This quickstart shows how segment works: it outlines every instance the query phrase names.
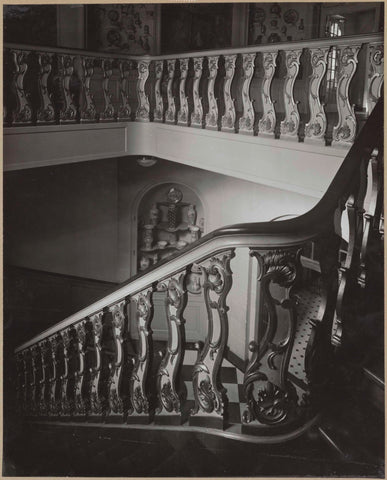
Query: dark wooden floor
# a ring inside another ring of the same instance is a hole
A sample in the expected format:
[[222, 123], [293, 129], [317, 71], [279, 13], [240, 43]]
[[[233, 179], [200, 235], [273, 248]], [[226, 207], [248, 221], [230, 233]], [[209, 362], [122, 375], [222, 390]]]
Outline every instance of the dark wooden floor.
[[105, 427], [41, 426], [35, 425], [31, 428], [21, 428], [9, 435], [5, 444], [3, 476], [121, 476], [128, 477], [149, 476], [208, 477], [231, 476], [321, 476], [384, 477], [384, 469], [381, 463], [355, 460], [354, 458], [343, 458], [316, 432], [281, 445], [260, 445], [240, 442], [206, 434], [180, 431], [153, 431], [149, 429], [113, 428]]

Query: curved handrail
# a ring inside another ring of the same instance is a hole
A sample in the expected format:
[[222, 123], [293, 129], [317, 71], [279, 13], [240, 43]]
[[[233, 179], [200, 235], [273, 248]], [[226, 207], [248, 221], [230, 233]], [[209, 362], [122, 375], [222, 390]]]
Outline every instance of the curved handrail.
[[381, 120], [383, 116], [383, 98], [380, 98], [369, 118], [345, 158], [342, 164], [323, 197], [310, 211], [298, 217], [276, 222], [260, 222], [230, 225], [213, 231], [204, 236], [197, 242], [188, 246], [152, 267], [145, 273], [141, 272], [114, 289], [111, 293], [39, 334], [15, 349], [17, 353], [49, 336], [54, 334], [76, 322], [81, 320], [112, 305], [118, 301], [130, 295], [140, 292], [154, 283], [160, 281], [192, 264], [203, 260], [221, 251], [237, 247], [258, 247], [264, 249], [272, 249], [302, 244], [315, 238], [333, 224], [333, 216], [340, 199], [348, 195], [358, 174], [362, 160], [371, 154], [376, 145], [382, 145], [383, 139], [381, 132]]
[[267, 44], [260, 44], [243, 47], [227, 48], [212, 50], [199, 50], [201, 51], [175, 53], [162, 55], [127, 55], [118, 53], [102, 51], [98, 52], [73, 48], [37, 46], [11, 43], [4, 43], [4, 48], [51, 53], [60, 53], [68, 55], [76, 55], [102, 57], [107, 57], [130, 60], [166, 60], [180, 58], [196, 58], [194, 57], [240, 54], [262, 52], [272, 52], [280, 50], [285, 50], [307, 48], [313, 48], [327, 46], [353, 45], [374, 42], [383, 42], [383, 35], [379, 33], [345, 36], [334, 38], [321, 38], [317, 39]]

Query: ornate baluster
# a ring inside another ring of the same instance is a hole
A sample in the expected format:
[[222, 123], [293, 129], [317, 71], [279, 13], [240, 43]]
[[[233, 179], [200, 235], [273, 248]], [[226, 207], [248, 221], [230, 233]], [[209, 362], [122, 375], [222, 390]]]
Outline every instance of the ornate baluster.
[[74, 55], [59, 55], [58, 58], [59, 74], [60, 86], [63, 93], [63, 99], [64, 103], [59, 113], [59, 117], [60, 123], [76, 123], [77, 108], [73, 102], [73, 96], [70, 90], [70, 86], [71, 78], [73, 74], [74, 70]]
[[102, 322], [103, 312], [101, 311], [89, 317], [90, 319], [95, 350], [95, 364], [91, 371], [90, 384], [88, 390], [88, 402], [90, 402], [87, 406], [90, 414], [98, 416], [102, 415], [102, 400], [100, 395], [99, 386], [102, 362], [101, 361], [101, 352]]
[[370, 171], [371, 177], [369, 181], [367, 196], [368, 200], [362, 213], [363, 219], [362, 237], [360, 243], [361, 246], [360, 251], [360, 258], [358, 275], [357, 280], [359, 284], [362, 288], [365, 288], [367, 280], [366, 270], [367, 250], [372, 227], [374, 222], [378, 197], [381, 191], [381, 182], [382, 174], [378, 158], [379, 154], [378, 149], [374, 149], [371, 155], [370, 164]]
[[195, 127], [202, 128], [203, 124], [203, 108], [199, 90], [200, 82], [202, 76], [203, 62], [203, 57], [198, 57], [193, 59], [194, 65], [193, 95], [194, 109], [191, 115], [191, 126]]
[[188, 102], [187, 97], [185, 91], [185, 86], [187, 77], [189, 58], [179, 58], [180, 68], [180, 81], [179, 88], [180, 108], [178, 114], [178, 119], [177, 124], [179, 125], [188, 126]]
[[184, 330], [184, 323], [183, 312], [187, 302], [187, 294], [184, 284], [185, 272], [183, 272], [163, 281], [157, 290], [168, 292], [165, 301], [168, 326], [168, 342], [167, 351], [160, 365], [157, 380], [157, 387], [159, 403], [156, 413], [163, 415], [155, 418], [156, 423], [165, 423], [165, 419], [168, 423], [181, 423], [183, 419], [181, 417], [181, 398], [178, 392], [177, 379], [183, 356]]
[[243, 65], [243, 79], [242, 92], [243, 114], [239, 121], [239, 133], [248, 134], [253, 135], [253, 133], [255, 114], [252, 102], [250, 98], [250, 85], [254, 72], [254, 63], [256, 55], [255, 53], [248, 53], [242, 55]]
[[37, 113], [37, 124], [46, 123], [55, 123], [55, 111], [48, 90], [48, 77], [50, 76], [52, 69], [53, 54], [44, 53], [38, 53], [39, 72], [38, 73], [38, 83], [41, 105]]
[[208, 94], [208, 98], [209, 110], [206, 116], [206, 120], [205, 125], [207, 129], [214, 130], [218, 130], [218, 110], [217, 101], [214, 94], [214, 87], [217, 74], [218, 70], [218, 62], [219, 56], [208, 57], [209, 75], [208, 88], [207, 86]]
[[155, 122], [162, 122], [164, 113], [164, 106], [160, 88], [163, 72], [164, 64], [164, 60], [157, 60], [155, 63], [155, 72], [156, 76], [155, 83], [155, 103], [154, 118], [153, 118]]
[[[299, 252], [294, 249], [263, 252], [252, 249], [250, 254], [258, 259], [260, 270], [260, 281], [264, 307], [260, 315], [260, 325], [257, 330], [265, 329], [260, 334], [260, 340], [256, 339], [250, 343], [251, 358], [244, 376], [244, 389], [247, 402], [247, 409], [244, 413], [243, 418], [244, 423], [249, 423], [255, 420], [264, 425], [275, 425], [284, 424], [293, 421], [298, 400], [295, 388], [288, 380], [288, 365], [293, 345], [296, 322], [296, 301], [292, 293], [292, 288], [295, 282], [299, 268]], [[278, 285], [276, 289], [270, 288], [272, 284]], [[278, 294], [273, 296], [273, 291]]]
[[264, 52], [263, 57], [264, 77], [262, 87], [263, 117], [259, 120], [258, 127], [259, 133], [273, 136], [274, 134], [276, 123], [276, 117], [273, 102], [271, 98], [271, 85], [276, 66], [277, 52]]
[[14, 67], [12, 89], [16, 98], [16, 109], [12, 115], [12, 123], [15, 125], [28, 125], [32, 123], [32, 109], [24, 88], [24, 77], [28, 69], [27, 59], [28, 55], [28, 52], [20, 50], [11, 50]]
[[128, 93], [127, 93], [129, 74], [130, 76], [131, 63], [124, 61], [120, 61], [119, 65], [120, 73], [120, 93], [121, 101], [118, 112], [117, 120], [122, 121], [126, 121], [131, 119], [131, 108], [129, 102]]
[[167, 92], [168, 106], [165, 117], [165, 122], [173, 124], [175, 123], [176, 113], [176, 107], [172, 89], [173, 85], [173, 81], [175, 73], [175, 69], [176, 61], [175, 59], [171, 60], [168, 60], [167, 63], [168, 75]]
[[151, 337], [152, 332], [150, 326], [153, 315], [152, 288], [148, 288], [133, 297], [137, 305], [137, 325], [139, 337], [139, 352], [130, 381], [130, 398], [132, 406], [129, 410], [128, 422], [134, 422], [139, 423], [140, 421], [149, 422], [149, 396], [146, 388], [147, 376], [152, 354], [151, 349], [152, 348]]
[[93, 76], [94, 72], [94, 58], [82, 57], [81, 60], [82, 72], [80, 76], [82, 85], [83, 95], [83, 103], [80, 114], [80, 122], [96, 122], [98, 119], [98, 115], [97, 113], [93, 95], [91, 91], [91, 80]]
[[31, 371], [30, 386], [31, 390], [30, 399], [31, 403], [30, 412], [33, 416], [38, 414], [38, 408], [39, 404], [38, 399], [38, 386], [37, 381], [38, 383], [37, 377], [38, 379], [37, 370], [37, 357], [39, 353], [37, 347], [37, 345], [33, 345], [30, 350], [31, 354]]
[[367, 105], [368, 113], [371, 113], [381, 95], [382, 91], [382, 87], [384, 80], [384, 48], [383, 44], [371, 43], [369, 46], [369, 55], [370, 69], [368, 77]]
[[47, 371], [47, 363], [46, 359], [47, 355], [47, 343], [48, 342], [44, 341], [39, 343], [40, 358], [41, 368], [41, 377], [39, 381], [39, 408], [38, 406], [39, 411], [39, 415], [43, 416], [47, 415], [48, 411], [48, 406], [47, 402], [48, 392], [47, 388], [48, 386], [48, 377], [46, 373]]
[[115, 343], [116, 345], [116, 352], [114, 364], [111, 366], [109, 382], [109, 404], [108, 413], [111, 415], [118, 415], [122, 416], [124, 412], [124, 407], [120, 389], [121, 381], [121, 375], [123, 363], [123, 346], [126, 314], [125, 316], [125, 309], [126, 303], [124, 299], [118, 303], [110, 307], [109, 306], [109, 311], [112, 315], [112, 323]]
[[67, 392], [69, 373], [69, 353], [70, 339], [70, 335], [69, 328], [65, 330], [60, 332], [60, 336], [63, 348], [63, 359], [64, 371], [60, 378], [61, 383], [60, 388], [60, 410], [62, 415], [69, 415], [70, 411], [70, 404], [67, 397]]
[[220, 383], [219, 375], [222, 362], [224, 349], [228, 338], [228, 323], [226, 299], [232, 285], [232, 272], [230, 268], [230, 262], [234, 255], [234, 249], [211, 259], [200, 265], [203, 277], [203, 291], [208, 317], [208, 331], [205, 343], [199, 354], [193, 370], [193, 385], [195, 404], [190, 417], [190, 424], [210, 426], [217, 428], [223, 428], [225, 411], [226, 391]]
[[310, 49], [312, 72], [309, 84], [309, 94], [310, 120], [305, 126], [305, 143], [311, 140], [314, 140], [323, 143], [325, 146], [325, 135], [327, 127], [327, 120], [325, 112], [320, 99], [320, 86], [326, 71], [329, 47], [324, 48], [318, 48]]
[[231, 85], [234, 77], [235, 71], [235, 64], [237, 56], [236, 54], [232, 55], [225, 55], [225, 68], [226, 72], [224, 86], [224, 94], [225, 112], [222, 118], [222, 123], [221, 130], [227, 132], [235, 132], [235, 125], [236, 115], [235, 110], [234, 101], [231, 96]]
[[109, 84], [113, 71], [112, 61], [103, 59], [102, 62], [103, 79], [102, 84], [104, 100], [105, 105], [104, 110], [100, 115], [100, 121], [106, 122], [110, 121], [114, 121], [116, 113], [112, 101], [112, 94], [109, 89]]
[[281, 136], [290, 139], [298, 140], [298, 132], [300, 121], [300, 117], [297, 105], [294, 99], [294, 84], [299, 71], [300, 59], [302, 49], [298, 50], [285, 51], [286, 61], [287, 74], [285, 78], [284, 89], [285, 119], [281, 122], [280, 127]]
[[76, 350], [78, 357], [78, 369], [75, 373], [74, 386], [74, 416], [82, 416], [86, 414], [86, 407], [85, 402], [83, 397], [85, 374], [85, 362], [86, 340], [86, 321], [84, 320], [79, 322], [75, 327]]
[[50, 337], [48, 340], [49, 350], [49, 354], [51, 358], [51, 364], [52, 368], [51, 371], [51, 375], [49, 379], [49, 393], [48, 397], [49, 411], [49, 415], [52, 416], [56, 415], [58, 411], [56, 399], [57, 372], [57, 337]]
[[356, 119], [353, 107], [349, 104], [349, 87], [357, 67], [358, 55], [361, 45], [354, 45], [350, 46], [341, 46], [338, 48], [339, 54], [339, 63], [340, 67], [338, 77], [338, 81], [336, 93], [336, 99], [339, 117], [338, 122], [333, 128], [332, 141], [332, 145], [339, 145], [350, 146], [355, 137], [356, 131]]
[[149, 112], [150, 114], [150, 108], [148, 96], [146, 94], [145, 89], [145, 85], [149, 75], [149, 70], [150, 60], [139, 60], [137, 68], [138, 68], [137, 92], [138, 104], [136, 115], [136, 121], [150, 122]]

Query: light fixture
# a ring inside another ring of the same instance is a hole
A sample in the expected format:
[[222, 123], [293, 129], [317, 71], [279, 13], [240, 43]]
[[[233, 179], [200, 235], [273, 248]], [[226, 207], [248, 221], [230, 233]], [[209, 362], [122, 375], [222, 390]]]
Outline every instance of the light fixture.
[[143, 156], [142, 158], [137, 159], [138, 166], [139, 165], [143, 167], [150, 167], [156, 164], [158, 160], [151, 157], [147, 157]]

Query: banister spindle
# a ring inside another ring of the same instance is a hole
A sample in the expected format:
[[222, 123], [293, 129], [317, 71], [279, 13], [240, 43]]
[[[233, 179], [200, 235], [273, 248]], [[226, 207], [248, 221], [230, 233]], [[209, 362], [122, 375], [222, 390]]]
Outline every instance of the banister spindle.
[[333, 127], [332, 140], [332, 145], [337, 145], [350, 146], [355, 138], [356, 132], [356, 119], [353, 107], [350, 103], [349, 94], [349, 89], [351, 81], [357, 69], [358, 55], [361, 45], [355, 45], [347, 46], [343, 45], [338, 47], [339, 61], [339, 69], [336, 93], [336, 100], [339, 118], [337, 124]]
[[103, 312], [102, 311], [90, 316], [91, 327], [94, 346], [95, 358], [95, 364], [91, 369], [90, 384], [88, 390], [88, 401], [87, 406], [91, 415], [100, 416], [102, 413], [102, 400], [100, 395], [99, 384], [100, 379], [102, 362], [101, 361], [101, 350], [102, 328], [103, 328], [102, 323]]
[[23, 402], [24, 406], [23, 410], [26, 415], [31, 415], [31, 383], [30, 381], [31, 353], [30, 349], [26, 349], [23, 353], [23, 361], [24, 375], [23, 382], [24, 380], [23, 387], [24, 395]]
[[155, 63], [155, 107], [153, 119], [156, 122], [163, 122], [164, 110], [164, 105], [161, 92], [161, 83], [163, 74], [164, 66], [164, 60], [156, 60]]
[[237, 55], [233, 53], [233, 55], [224, 55], [225, 63], [225, 69], [224, 94], [225, 112], [222, 117], [221, 126], [221, 130], [225, 132], [235, 132], [235, 127], [236, 115], [234, 102], [235, 102], [231, 95], [231, 85], [234, 77], [235, 71], [235, 66]]
[[39, 413], [42, 416], [47, 415], [48, 410], [47, 399], [47, 379], [48, 381], [47, 370], [46, 358], [47, 352], [47, 346], [45, 341], [43, 341], [38, 344], [40, 354], [41, 376], [39, 380]]
[[187, 302], [187, 292], [184, 286], [185, 272], [181, 272], [176, 274], [168, 279], [161, 282], [158, 286], [158, 291], [166, 291], [165, 305], [166, 309], [168, 328], [168, 341], [167, 350], [158, 370], [157, 379], [158, 406], [156, 410], [156, 414], [155, 423], [182, 423], [182, 418], [181, 397], [178, 391], [178, 376], [181, 365], [183, 352], [183, 345], [185, 337], [183, 313]]
[[38, 62], [39, 66], [38, 77], [38, 85], [41, 105], [37, 113], [37, 124], [42, 124], [55, 123], [55, 110], [53, 105], [51, 99], [48, 89], [48, 78], [51, 74], [52, 70], [53, 54], [47, 53], [42, 53], [38, 52]]
[[13, 69], [12, 90], [15, 96], [16, 101], [16, 105], [15, 109], [12, 113], [12, 124], [17, 126], [26, 125], [30, 125], [32, 122], [32, 108], [24, 87], [24, 78], [28, 68], [27, 59], [29, 52], [18, 50], [11, 50], [11, 53], [13, 61]]
[[152, 288], [148, 288], [134, 296], [133, 299], [136, 303], [137, 321], [137, 326], [139, 338], [138, 343], [139, 347], [135, 365], [130, 380], [130, 394], [131, 408], [129, 408], [128, 423], [149, 422], [149, 393], [147, 390], [147, 379], [150, 366], [152, 351], [152, 332], [150, 326], [153, 314]]
[[220, 382], [220, 370], [223, 358], [224, 349], [228, 338], [228, 318], [227, 314], [228, 308], [226, 303], [227, 297], [232, 285], [232, 272], [229, 264], [234, 255], [234, 249], [213, 257], [199, 265], [203, 278], [203, 292], [207, 311], [208, 323], [208, 330], [204, 346], [199, 353], [193, 371], [193, 386], [195, 402], [189, 421], [191, 425], [211, 426], [217, 428], [224, 428], [225, 408], [227, 402], [226, 391]]
[[116, 350], [114, 362], [110, 369], [109, 387], [108, 410], [108, 415], [118, 415], [122, 416], [124, 412], [124, 407], [121, 389], [121, 376], [124, 359], [123, 358], [123, 346], [125, 325], [126, 317], [125, 313], [126, 301], [122, 300], [108, 309], [112, 316], [112, 323], [115, 346]]
[[83, 397], [84, 393], [85, 375], [85, 362], [86, 340], [86, 321], [84, 320], [75, 325], [75, 339], [76, 345], [75, 350], [78, 357], [78, 368], [75, 373], [74, 384], [74, 416], [82, 416], [86, 414], [86, 407], [85, 402]]
[[[292, 293], [292, 288], [296, 280], [299, 269], [299, 260], [300, 252], [295, 248], [270, 251], [260, 251], [256, 249], [251, 249], [251, 255], [258, 260], [260, 273], [258, 279], [261, 285], [260, 291], [263, 305], [259, 319], [259, 323], [256, 336], [250, 343], [251, 356], [245, 373], [243, 386], [247, 403], [247, 409], [242, 416], [245, 425], [257, 421], [261, 424], [268, 426], [285, 424], [294, 420], [298, 399], [294, 386], [288, 380], [288, 364], [294, 340], [296, 324], [296, 300]], [[274, 284], [276, 288], [270, 288]]]
[[49, 352], [49, 356], [51, 361], [51, 375], [49, 379], [49, 394], [48, 398], [49, 404], [49, 416], [55, 416], [58, 411], [56, 399], [57, 373], [58, 372], [57, 365], [57, 340], [56, 335], [48, 339]]
[[138, 101], [138, 106], [136, 112], [136, 121], [149, 122], [151, 117], [149, 116], [150, 110], [149, 100], [147, 95], [145, 91], [145, 85], [147, 80], [149, 76], [149, 70], [150, 60], [142, 60], [144, 59], [138, 61], [137, 70], [138, 68], [138, 76], [136, 89]]
[[38, 387], [37, 362], [37, 358], [39, 353], [37, 347], [37, 345], [33, 345], [30, 350], [31, 354], [31, 375], [30, 379], [31, 395], [30, 397], [31, 401], [31, 407], [30, 412], [33, 416], [38, 414], [39, 400], [38, 402], [39, 391]]
[[310, 116], [309, 122], [305, 126], [305, 137], [304, 142], [307, 143], [311, 141], [321, 142], [325, 146], [325, 137], [327, 126], [327, 118], [320, 97], [320, 86], [327, 68], [327, 62], [329, 47], [317, 48], [310, 49], [310, 53], [312, 72], [309, 83], [308, 96], [309, 100]]
[[81, 69], [80, 77], [82, 86], [83, 100], [80, 113], [80, 119], [81, 123], [91, 122], [95, 122], [98, 120], [98, 116], [94, 100], [94, 97], [91, 90], [91, 82], [94, 72], [94, 61], [95, 61], [93, 57], [81, 57]]
[[102, 62], [103, 79], [102, 83], [102, 87], [104, 99], [104, 109], [100, 116], [100, 121], [105, 122], [110, 122], [115, 120], [116, 112], [112, 100], [113, 95], [112, 94], [109, 87], [110, 83], [110, 79], [112, 75], [113, 71], [113, 63], [111, 60], [103, 59]]
[[218, 110], [217, 99], [215, 98], [214, 89], [216, 77], [217, 77], [219, 56], [208, 56], [209, 79], [207, 88], [208, 102], [209, 109], [205, 119], [205, 128], [212, 130], [218, 130]]
[[179, 95], [180, 103], [180, 107], [178, 112], [177, 125], [188, 126], [188, 98], [186, 95], [185, 88], [188, 70], [188, 66], [189, 60], [188, 58], [179, 58], [180, 70]]
[[193, 111], [191, 115], [191, 126], [198, 128], [202, 128], [203, 124], [203, 110], [202, 101], [200, 95], [200, 90], [199, 90], [203, 67], [203, 57], [197, 57], [193, 59], [194, 65], [194, 70], [193, 93], [193, 100], [194, 106]]
[[67, 395], [69, 375], [69, 355], [70, 337], [70, 333], [69, 328], [60, 332], [60, 336], [62, 344], [63, 350], [63, 373], [60, 378], [61, 382], [60, 398], [61, 412], [62, 415], [70, 415], [70, 406], [69, 401]]
[[73, 74], [74, 70], [74, 65], [75, 55], [58, 55], [58, 65], [59, 73], [58, 77], [63, 96], [63, 104], [61, 110], [60, 108], [59, 117], [60, 123], [76, 123], [77, 109], [73, 101], [73, 95], [70, 89], [71, 78]]
[[253, 106], [250, 96], [250, 86], [252, 78], [254, 74], [254, 65], [256, 54], [254, 53], [247, 53], [242, 55], [243, 80], [242, 91], [243, 114], [239, 121], [239, 133], [251, 135], [255, 134], [254, 133], [254, 126], [255, 114]]
[[168, 107], [166, 111], [165, 118], [166, 123], [174, 124], [176, 117], [176, 107], [172, 89], [175, 72], [176, 59], [172, 59], [167, 61], [168, 82], [167, 83], [167, 91]]
[[371, 113], [382, 93], [382, 88], [384, 80], [384, 48], [383, 44], [377, 43], [370, 43], [368, 49], [369, 60], [370, 68], [367, 80], [367, 110], [369, 114]]
[[280, 126], [281, 137], [298, 141], [298, 132], [300, 121], [300, 116], [298, 110], [297, 104], [294, 99], [294, 84], [299, 71], [300, 63], [300, 57], [303, 49], [298, 50], [291, 50], [285, 51], [285, 54], [287, 73], [283, 87], [284, 93], [285, 117]]
[[123, 61], [119, 61], [120, 81], [119, 87], [120, 95], [120, 103], [118, 111], [117, 120], [122, 121], [127, 121], [131, 119], [131, 108], [129, 103], [128, 92], [128, 86], [129, 78], [131, 67], [131, 62]]
[[264, 77], [262, 85], [262, 92], [263, 114], [258, 123], [258, 130], [259, 134], [274, 136], [276, 121], [276, 116], [273, 101], [271, 97], [271, 85], [275, 71], [278, 52], [263, 52], [263, 59]]

